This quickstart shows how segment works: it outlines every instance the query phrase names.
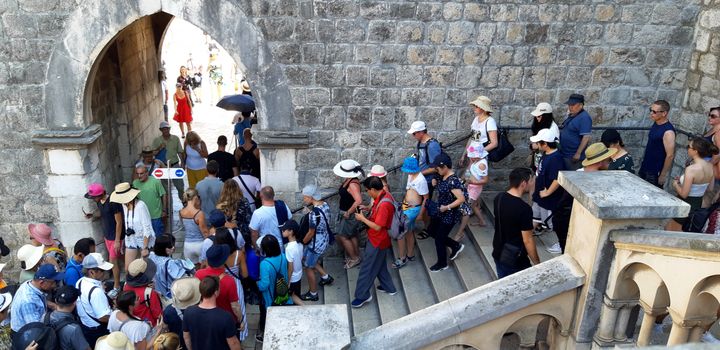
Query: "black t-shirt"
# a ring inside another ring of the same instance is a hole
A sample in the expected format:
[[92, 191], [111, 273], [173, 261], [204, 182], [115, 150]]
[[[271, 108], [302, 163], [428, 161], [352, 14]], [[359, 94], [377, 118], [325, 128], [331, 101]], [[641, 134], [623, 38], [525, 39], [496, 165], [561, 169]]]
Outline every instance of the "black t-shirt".
[[564, 160], [558, 150], [554, 152], [542, 156], [538, 169], [538, 173], [535, 184], [535, 190], [533, 194], [533, 200], [541, 207], [548, 210], [554, 210], [557, 206], [562, 196], [562, 188], [559, 188], [549, 196], [544, 198], [540, 198], [539, 193], [545, 189], [549, 189], [554, 180], [558, 180], [559, 172], [566, 169]]
[[123, 213], [123, 208], [121, 204], [112, 202], [108, 199], [105, 200], [105, 203], [97, 202], [97, 205], [100, 211], [104, 237], [108, 240], [116, 240], [116, 228], [115, 213]]
[[234, 319], [230, 313], [220, 308], [207, 309], [203, 309], [198, 306], [191, 306], [185, 310], [183, 320], [183, 332], [190, 332], [192, 349], [211, 349], [215, 350], [230, 349], [227, 343], [227, 338], [235, 336], [237, 331]]
[[[495, 216], [495, 232], [493, 240], [493, 258], [499, 259], [504, 244], [507, 243], [524, 248], [522, 235], [522, 231], [528, 231], [533, 229], [532, 217], [533, 219], [532, 209], [525, 201], [506, 192], [502, 192], [496, 196], [494, 200]], [[520, 258], [517, 264], [527, 264], [529, 267], [529, 260], [525, 254]]]
[[216, 151], [208, 155], [208, 161], [215, 160], [219, 165], [219, 169], [218, 176], [223, 182], [229, 179], [231, 179], [234, 175], [232, 167], [238, 167], [237, 161], [233, 155], [227, 152], [221, 151]]

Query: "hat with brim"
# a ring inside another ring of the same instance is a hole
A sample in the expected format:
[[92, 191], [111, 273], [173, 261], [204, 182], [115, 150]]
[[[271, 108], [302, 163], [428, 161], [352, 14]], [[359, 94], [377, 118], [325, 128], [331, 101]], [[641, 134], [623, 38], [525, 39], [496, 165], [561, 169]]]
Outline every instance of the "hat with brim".
[[383, 166], [381, 165], [373, 165], [370, 171], [369, 176], [373, 176], [382, 178], [383, 177], [387, 176], [387, 172]]
[[401, 168], [401, 171], [405, 173], [417, 173], [421, 171], [417, 158], [413, 157], [408, 157], [404, 159], [403, 164]]
[[493, 112], [493, 108], [491, 106], [491, 101], [488, 97], [484, 96], [479, 96], [469, 104], [476, 107], [477, 107], [487, 112], [491, 113]]
[[319, 188], [315, 185], [308, 185], [303, 188], [302, 193], [305, 196], [311, 197], [315, 200], [320, 200], [322, 199], [322, 195], [318, 189]]
[[145, 146], [141, 151], [140, 155], [154, 155], [154, 150], [149, 146]]
[[552, 113], [552, 107], [549, 103], [544, 102], [540, 103], [536, 106], [536, 107], [531, 113], [532, 116], [537, 117], [543, 115], [543, 114]]
[[60, 281], [64, 279], [65, 273], [56, 271], [55, 266], [48, 263], [46, 263], [41, 265], [35, 273], [33, 277], [36, 280], [49, 280]]
[[170, 128], [170, 124], [166, 121], [161, 121], [159, 125], [159, 129]]
[[116, 203], [125, 204], [133, 200], [139, 194], [140, 190], [134, 189], [128, 182], [124, 182], [115, 186], [115, 190], [110, 197], [110, 201]]
[[135, 349], [134, 345], [128, 338], [124, 333], [117, 331], [109, 334], [98, 339], [95, 345], [95, 350], [133, 350]]
[[617, 149], [613, 148], [608, 148], [602, 143], [595, 143], [587, 147], [585, 151], [585, 160], [583, 160], [582, 165], [583, 167], [595, 164], [609, 158], [617, 152]]
[[48, 246], [55, 245], [51, 235], [52, 233], [52, 228], [45, 224], [42, 223], [38, 224], [28, 224], [28, 230], [31, 236], [36, 240], [42, 244]]
[[194, 277], [187, 277], [175, 280], [172, 285], [171, 289], [172, 297], [172, 302], [175, 307], [181, 310], [183, 310], [200, 302], [201, 296], [199, 290], [200, 280]]
[[251, 89], [248, 82], [247, 81], [243, 81], [241, 85], [242, 89], [242, 91], [247, 92], [251, 92]]
[[22, 269], [27, 271], [32, 269], [39, 263], [42, 258], [44, 250], [44, 246], [35, 246], [28, 244], [23, 246], [18, 250], [17, 257], [25, 265], [21, 265]]
[[84, 197], [88, 199], [93, 199], [93, 198], [102, 196], [105, 192], [105, 190], [103, 185], [98, 183], [93, 183], [88, 186], [88, 189]]
[[556, 142], [557, 140], [557, 135], [551, 130], [547, 128], [539, 130], [539, 132], [535, 135], [530, 137], [529, 140], [532, 142], [536, 143], [541, 141], [546, 142]]
[[7, 307], [11, 304], [12, 300], [12, 294], [10, 293], [4, 293], [0, 294], [0, 312], [1, 312], [7, 309]]
[[584, 105], [585, 100], [583, 95], [579, 94], [571, 94], [568, 99], [565, 103], [567, 105], [574, 105], [579, 103], [583, 103]]
[[333, 170], [334, 174], [340, 177], [345, 178], [355, 178], [365, 174], [364, 173], [361, 166], [357, 161], [351, 159], [347, 159], [341, 161], [334, 166]]
[[83, 265], [83, 268], [92, 269], [92, 268], [107, 271], [111, 270], [113, 267], [115, 265], [106, 261], [105, 260], [101, 253], [92, 252], [94, 253], [90, 253], [84, 257], [82, 265]]
[[207, 260], [209, 266], [214, 267], [218, 267], [223, 266], [227, 259], [230, 255], [230, 247], [225, 244], [215, 244], [209, 248], [206, 253]]
[[126, 283], [131, 286], [136, 287], [145, 286], [151, 283], [156, 273], [156, 266], [152, 260], [146, 259], [137, 259], [128, 264], [128, 272], [126, 278]]

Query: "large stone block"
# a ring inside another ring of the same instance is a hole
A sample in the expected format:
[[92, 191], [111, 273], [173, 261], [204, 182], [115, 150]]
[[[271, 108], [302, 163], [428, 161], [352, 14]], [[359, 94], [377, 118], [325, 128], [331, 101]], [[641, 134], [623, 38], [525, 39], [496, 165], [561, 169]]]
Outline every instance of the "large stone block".
[[490, 18], [494, 21], [515, 21], [517, 18], [518, 10], [518, 6], [514, 4], [494, 4], [490, 6]]
[[[476, 43], [479, 45], [491, 45], [495, 37], [496, 29], [496, 24], [491, 22], [478, 23], [477, 28]], [[498, 33], [502, 31], [497, 30]]]
[[380, 57], [380, 46], [376, 44], [369, 44], [365, 45], [355, 45], [355, 63], [375, 63], [379, 61]]
[[395, 108], [390, 107], [376, 107], [372, 113], [372, 123], [373, 129], [380, 130], [386, 130], [394, 127]]
[[427, 37], [430, 43], [435, 44], [441, 44], [445, 42], [445, 38], [447, 34], [447, 30], [448, 24], [445, 22], [432, 22], [427, 25]]
[[308, 133], [309, 141], [309, 147], [314, 148], [329, 148], [333, 147], [336, 143], [335, 138], [335, 134], [333, 131], [319, 130], [313, 130]]
[[368, 84], [368, 74], [369, 70], [367, 66], [356, 65], [358, 66], [348, 66], [346, 69], [346, 77], [348, 86], [364, 86]]
[[316, 125], [321, 124], [322, 120], [317, 107], [302, 107], [298, 106], [300, 107], [295, 107], [293, 115], [298, 126], [311, 128]]
[[482, 22], [487, 20], [489, 16], [489, 6], [484, 4], [474, 3], [470, 2], [465, 4], [464, 13], [464, 18], [467, 20], [477, 22]]
[[386, 16], [392, 12], [391, 4], [387, 2], [373, 1], [358, 2], [359, 12], [359, 16], [370, 19], [377, 19], [386, 18]]
[[401, 104], [407, 106], [415, 106], [428, 105], [432, 95], [428, 89], [409, 88], [407, 89], [403, 89], [402, 91]]
[[25, 38], [34, 38], [38, 36], [38, 25], [37, 20], [35, 17], [28, 14], [18, 13], [4, 13], [2, 16], [2, 20], [4, 32], [8, 37]]
[[343, 87], [339, 88], [332, 88], [332, 102], [339, 106], [351, 104], [354, 89], [352, 88]]
[[[353, 95], [353, 103], [356, 105], [375, 105], [378, 100], [378, 93], [377, 89], [360, 87], [355, 89]], [[349, 117], [352, 118], [352, 116]]]
[[324, 128], [328, 130], [337, 130], [345, 128], [346, 117], [345, 108], [338, 106], [327, 106], [321, 108], [320, 113], [324, 118]]
[[512, 46], [503, 46], [498, 45], [494, 46], [490, 46], [489, 55], [488, 63], [494, 65], [506, 65], [511, 63], [512, 58], [514, 50]]
[[386, 87], [395, 86], [396, 84], [396, 78], [395, 69], [390, 67], [387, 68], [383, 67], [373, 67], [370, 71], [370, 86]]
[[345, 73], [342, 65], [325, 65], [315, 71], [315, 82], [319, 85], [328, 87], [337, 86], [341, 86], [345, 84]]
[[351, 130], [364, 130], [372, 128], [371, 118], [372, 108], [370, 107], [366, 107], [350, 106], [347, 110], [347, 128]]
[[378, 20], [374, 20], [369, 22], [368, 35], [368, 41], [384, 42], [388, 41], [392, 41], [395, 39], [396, 25], [396, 21]]
[[417, 19], [424, 21], [430, 21], [442, 19], [443, 13], [443, 3], [437, 3], [433, 2], [433, 3], [422, 2], [417, 5]]
[[302, 59], [301, 49], [299, 44], [295, 43], [274, 43], [269, 45], [273, 55], [273, 57], [279, 62], [289, 64], [300, 63]]
[[327, 1], [315, 1], [314, 4], [315, 14], [320, 17], [353, 17], [357, 13], [357, 9], [354, 1], [342, 0], [331, 0]]
[[421, 42], [423, 39], [424, 30], [424, 26], [422, 22], [416, 21], [402, 21], [397, 24], [397, 37], [398, 42], [405, 42], [410, 43]]
[[453, 86], [455, 81], [455, 69], [450, 66], [429, 66], [425, 68], [425, 76], [424, 81], [427, 86]]
[[326, 50], [325, 63], [333, 64], [340, 63], [349, 63], [353, 62], [353, 45], [349, 44], [326, 44]]
[[459, 45], [469, 43], [475, 35], [475, 25], [473, 22], [465, 21], [459, 21], [457, 22], [452, 22], [448, 25], [447, 42], [453, 45]]
[[498, 84], [503, 87], [520, 87], [522, 83], [523, 68], [514, 66], [505, 66], [500, 68], [500, 73], [498, 77]]
[[407, 62], [407, 47], [404, 45], [400, 45], [386, 44], [381, 46], [379, 59], [381, 63], [398, 63], [398, 64]]
[[339, 157], [338, 151], [333, 149], [314, 148], [312, 149], [301, 149], [297, 150], [297, 170], [322, 169], [331, 169], [340, 160]]
[[435, 48], [430, 45], [409, 45], [407, 51], [407, 59], [409, 63], [414, 64], [430, 64], [434, 62]]
[[361, 21], [357, 20], [337, 20], [336, 25], [335, 42], [348, 42], [350, 43], [364, 41], [366, 37], [366, 28]]
[[445, 46], [441, 46], [437, 52], [437, 63], [443, 65], [456, 65], [460, 63], [462, 59], [462, 46], [451, 46], [453, 47]]
[[330, 104], [331, 98], [331, 94], [330, 89], [326, 88], [308, 88], [306, 91], [306, 99], [308, 104], [313, 105], [322, 105], [322, 106]]
[[310, 64], [316, 64], [323, 63], [326, 55], [325, 49], [325, 45], [320, 43], [312, 43], [308, 44], [304, 44], [302, 47], [302, 59], [303, 63]]
[[380, 105], [385, 106], [396, 106], [400, 103], [401, 95], [401, 91], [397, 88], [391, 88], [389, 89], [381, 89], [379, 92], [379, 101]]
[[444, 4], [443, 9], [443, 19], [447, 21], [454, 21], [459, 19], [462, 17], [463, 9], [463, 4], [459, 3], [449, 2]]

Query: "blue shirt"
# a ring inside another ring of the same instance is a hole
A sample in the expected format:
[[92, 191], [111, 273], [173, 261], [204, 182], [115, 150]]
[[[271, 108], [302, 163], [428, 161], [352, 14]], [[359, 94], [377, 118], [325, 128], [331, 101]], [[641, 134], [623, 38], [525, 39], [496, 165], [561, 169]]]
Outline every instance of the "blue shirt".
[[[583, 136], [590, 135], [592, 130], [592, 117], [583, 109], [574, 117], [569, 116], [563, 123], [563, 127], [561, 131], [560, 142], [560, 151], [564, 158], [573, 158], [579, 147]], [[581, 160], [585, 158], [584, 152], [581, 152], [580, 157]]]
[[201, 199], [201, 209], [205, 215], [206, 218], [209, 218], [211, 212], [216, 208], [216, 204], [220, 196], [221, 190], [222, 192], [223, 182], [219, 178], [207, 176], [196, 184], [196, 189]]
[[68, 260], [65, 272], [65, 276], [64, 281], [66, 285], [75, 286], [77, 281], [82, 277], [82, 267], [83, 269], [82, 263], [77, 263], [74, 258], [75, 257], [70, 257]]
[[[437, 187], [438, 191], [438, 204], [441, 206], [448, 205], [456, 200], [455, 195], [451, 192], [455, 189], [461, 189], [465, 193], [464, 188], [459, 178], [455, 175], [450, 175], [449, 177], [439, 182]], [[450, 225], [460, 221], [461, 215], [459, 208], [454, 208], [440, 213], [439, 219], [443, 224]]]
[[675, 132], [674, 126], [669, 121], [659, 125], [655, 122], [650, 129], [643, 159], [639, 172], [640, 173], [653, 174], [658, 176], [662, 170], [666, 155], [663, 139], [665, 132], [670, 131]]
[[[283, 252], [279, 255], [274, 257], [263, 259], [260, 264], [260, 278], [257, 283], [259, 291], [261, 292], [266, 306], [268, 307], [272, 306], [272, 302], [274, 298], [276, 276], [277, 272], [281, 273], [285, 280], [285, 281], [289, 282], [287, 267], [288, 267], [288, 262]], [[292, 304], [292, 298], [289, 298], [287, 304]]]
[[33, 322], [42, 322], [46, 309], [46, 297], [44, 293], [33, 285], [31, 280], [20, 285], [13, 299], [11, 310], [11, 329], [17, 333], [24, 325]]
[[155, 289], [159, 294], [169, 299], [172, 299], [171, 287], [173, 282], [178, 279], [192, 273], [193, 265], [189, 260], [174, 259], [164, 256], [157, 256], [154, 252], [149, 255], [150, 260], [154, 262], [156, 266], [156, 272], [154, 277]]
[[559, 171], [566, 170], [565, 163], [562, 156], [558, 150], [550, 154], [543, 155], [538, 166], [538, 173], [535, 184], [535, 190], [533, 194], [533, 201], [537, 203], [541, 207], [548, 210], [554, 210], [562, 197], [562, 188], [559, 188], [549, 196], [544, 198], [540, 198], [539, 194], [542, 190], [547, 189], [551, 186], [552, 182], [558, 179]]
[[[417, 151], [419, 166], [421, 171], [430, 168], [430, 163], [434, 161], [435, 157], [441, 153], [440, 143], [435, 140], [430, 142], [424, 143], [418, 143], [417, 147]], [[428, 183], [432, 178], [433, 177], [428, 177]], [[428, 152], [426, 156], [426, 151]]]
[[309, 242], [306, 246], [307, 247], [317, 254], [321, 254], [325, 252], [329, 242], [329, 233], [327, 229], [329, 224], [326, 222], [326, 218], [330, 219], [330, 209], [327, 203], [325, 203], [315, 208], [323, 212], [316, 215], [310, 212], [309, 229], [315, 229], [315, 235], [313, 239], [314, 241]]

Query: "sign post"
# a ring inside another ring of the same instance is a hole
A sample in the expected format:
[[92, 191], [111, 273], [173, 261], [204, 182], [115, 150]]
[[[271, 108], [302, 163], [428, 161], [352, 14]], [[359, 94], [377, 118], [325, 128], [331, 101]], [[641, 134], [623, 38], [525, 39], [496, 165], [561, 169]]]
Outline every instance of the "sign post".
[[153, 171], [152, 176], [160, 180], [167, 179], [167, 192], [168, 199], [167, 204], [169, 208], [167, 208], [168, 216], [168, 221], [169, 231], [171, 234], [174, 227], [173, 222], [174, 213], [173, 210], [173, 200], [171, 182], [172, 179], [182, 179], [186, 176], [186, 171], [182, 168], [166, 168], [158, 168]]

